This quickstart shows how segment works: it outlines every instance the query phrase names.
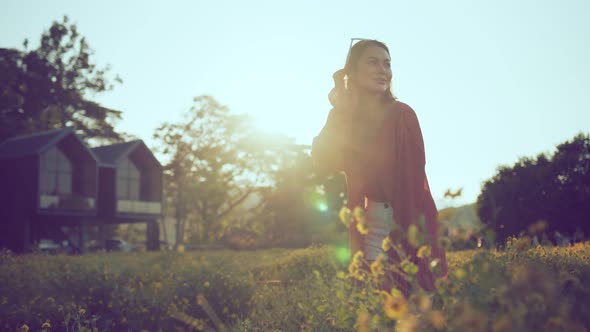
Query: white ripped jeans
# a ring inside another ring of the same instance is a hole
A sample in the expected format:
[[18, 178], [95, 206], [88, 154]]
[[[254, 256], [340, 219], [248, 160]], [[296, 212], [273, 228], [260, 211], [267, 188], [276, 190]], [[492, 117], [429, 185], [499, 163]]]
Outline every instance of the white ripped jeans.
[[368, 230], [368, 234], [364, 236], [363, 247], [364, 256], [367, 261], [375, 261], [379, 253], [384, 253], [382, 246], [383, 239], [388, 236], [393, 224], [393, 209], [390, 203], [380, 202], [376, 202], [365, 198], [365, 205], [364, 209]]

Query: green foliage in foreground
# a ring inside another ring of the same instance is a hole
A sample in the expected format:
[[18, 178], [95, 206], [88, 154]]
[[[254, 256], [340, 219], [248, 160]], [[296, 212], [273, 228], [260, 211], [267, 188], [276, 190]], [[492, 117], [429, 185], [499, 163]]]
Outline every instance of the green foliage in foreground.
[[404, 331], [585, 331], [584, 326], [590, 326], [590, 243], [561, 248], [545, 247], [531, 248], [527, 239], [509, 241], [507, 250], [502, 252], [479, 250], [450, 253], [448, 259], [451, 271], [448, 279], [439, 281], [435, 294], [417, 293], [408, 299], [374, 289], [369, 282], [364, 288], [352, 286], [347, 263], [338, 263], [335, 247], [327, 247], [292, 250], [281, 249], [247, 252], [222, 251], [84, 255], [79, 257], [32, 255], [14, 256], [3, 252], [0, 260], [0, 330], [15, 331], [26, 325], [33, 331], [85, 331], [132, 331], [216, 330], [239, 331], [274, 330], [279, 331], [310, 330], [317, 331], [350, 330], [369, 331], [376, 328]]

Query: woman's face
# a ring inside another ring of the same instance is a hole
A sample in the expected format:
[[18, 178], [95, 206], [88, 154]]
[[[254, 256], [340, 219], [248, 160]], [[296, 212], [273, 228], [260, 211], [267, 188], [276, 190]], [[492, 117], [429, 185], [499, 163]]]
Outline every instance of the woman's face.
[[384, 48], [376, 45], [369, 45], [363, 52], [356, 65], [356, 69], [351, 78], [355, 85], [355, 87], [367, 93], [374, 94], [381, 94], [391, 87], [390, 86], [392, 75], [390, 63], [390, 56]]

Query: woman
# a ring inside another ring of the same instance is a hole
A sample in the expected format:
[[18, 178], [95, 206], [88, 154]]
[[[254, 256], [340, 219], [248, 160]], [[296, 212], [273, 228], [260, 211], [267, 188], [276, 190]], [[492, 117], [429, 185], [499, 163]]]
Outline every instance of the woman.
[[[356, 219], [349, 226], [351, 254], [361, 250], [367, 263], [373, 261], [382, 250], [382, 241], [387, 235], [394, 246], [399, 244], [405, 253], [418, 267], [417, 279], [421, 287], [429, 291], [433, 290], [435, 277], [429, 268], [430, 262], [435, 259], [438, 263], [438, 277], [446, 277], [448, 269], [444, 250], [438, 240], [439, 226], [436, 207], [430, 192], [425, 172], [425, 157], [423, 140], [418, 120], [414, 111], [407, 105], [396, 100], [392, 93], [391, 84], [392, 75], [389, 50], [384, 43], [374, 40], [361, 40], [350, 48], [345, 67], [334, 74], [335, 87], [330, 93], [329, 97], [333, 107], [323, 128], [312, 144], [312, 157], [316, 168], [327, 171], [345, 171], [348, 195], [348, 207], [352, 210], [357, 207], [364, 208], [369, 232], [365, 236], [359, 232]], [[431, 248], [431, 257], [418, 258], [416, 244], [404, 235], [412, 224], [422, 230]], [[410, 285], [403, 276], [389, 272], [383, 287], [388, 290], [393, 286], [398, 287], [407, 297]], [[396, 264], [401, 260], [396, 251], [390, 248], [386, 253], [391, 263]]]

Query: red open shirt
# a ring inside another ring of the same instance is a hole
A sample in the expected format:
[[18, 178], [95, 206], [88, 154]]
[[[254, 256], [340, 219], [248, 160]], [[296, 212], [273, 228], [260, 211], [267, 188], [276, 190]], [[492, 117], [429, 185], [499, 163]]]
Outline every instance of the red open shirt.
[[[420, 215], [424, 217], [427, 235], [432, 251], [431, 257], [439, 259], [442, 277], [447, 276], [448, 270], [444, 248], [438, 242], [439, 223], [437, 219], [437, 210], [430, 191], [425, 171], [425, 153], [423, 139], [418, 119], [413, 109], [405, 103], [395, 101], [387, 111], [378, 135], [379, 144], [365, 144], [355, 136], [355, 123], [351, 114], [340, 110], [332, 109], [325, 124], [318, 136], [314, 138], [312, 146], [312, 157], [316, 168], [331, 171], [344, 171], [346, 176], [348, 199], [348, 207], [352, 210], [358, 206], [363, 207], [367, 189], [374, 188], [367, 184], [368, 175], [377, 175], [383, 197], [393, 205], [394, 221], [405, 230], [413, 223], [417, 225]], [[432, 289], [434, 277], [427, 267], [428, 260], [415, 258], [415, 250], [404, 245], [407, 252], [419, 266], [418, 279], [423, 288]], [[357, 231], [356, 222], [352, 222], [349, 229], [351, 254], [362, 249], [363, 235]], [[393, 234], [389, 234], [394, 243], [401, 241]]]

